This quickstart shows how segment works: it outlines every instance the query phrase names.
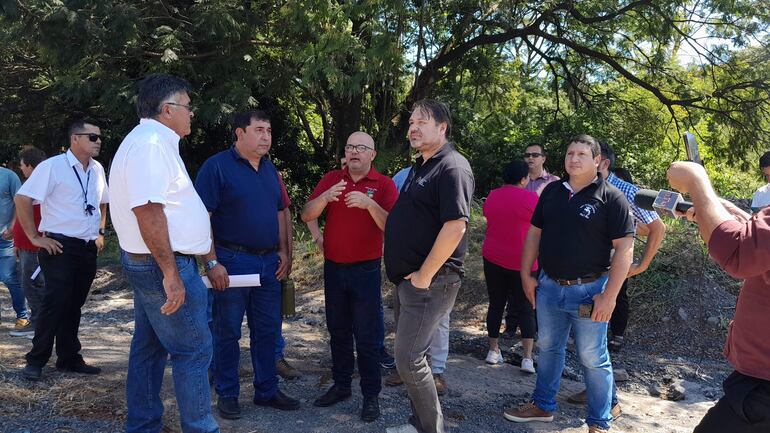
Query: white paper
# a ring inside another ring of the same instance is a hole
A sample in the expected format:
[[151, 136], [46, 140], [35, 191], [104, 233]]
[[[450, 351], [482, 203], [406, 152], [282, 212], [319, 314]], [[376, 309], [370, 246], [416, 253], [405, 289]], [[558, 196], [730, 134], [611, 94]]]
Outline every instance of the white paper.
[[[230, 283], [229, 287], [250, 287], [261, 286], [260, 279], [260, 274], [247, 274], [245, 275], [230, 275], [229, 277]], [[209, 281], [208, 277], [204, 275], [205, 276], [201, 276], [203, 282], [207, 288], [212, 288], [211, 282]]]
[[30, 278], [31, 280], [35, 280], [41, 271], [41, 267], [39, 266], [38, 266], [33, 273]]

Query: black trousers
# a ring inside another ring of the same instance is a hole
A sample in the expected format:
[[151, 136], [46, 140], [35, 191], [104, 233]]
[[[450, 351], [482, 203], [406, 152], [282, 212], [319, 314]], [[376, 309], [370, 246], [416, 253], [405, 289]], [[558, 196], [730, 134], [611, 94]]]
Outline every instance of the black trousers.
[[32, 350], [25, 356], [28, 364], [41, 367], [45, 365], [51, 356], [54, 344], [56, 342], [57, 366], [69, 366], [83, 361], [79, 353], [81, 346], [78, 335], [82, 307], [86, 299], [96, 272], [96, 260], [97, 250], [94, 241], [87, 242], [73, 238], [56, 238], [62, 245], [62, 254], [51, 255], [42, 248], [37, 255], [46, 283], [41, 310], [36, 326]]
[[616, 300], [616, 306], [611, 317], [609, 326], [613, 336], [624, 336], [629, 320], [629, 300], [627, 292], [628, 279], [625, 279], [622, 285]]
[[534, 338], [536, 330], [536, 320], [534, 312], [524, 293], [521, 281], [520, 271], [507, 269], [483, 259], [485, 279], [489, 296], [489, 306], [486, 320], [488, 333], [490, 338], [498, 338], [502, 319], [507, 303], [509, 313], [506, 319], [507, 329], [514, 330], [518, 325], [521, 329], [522, 338]]
[[723, 382], [724, 396], [706, 414], [694, 431], [694, 433], [765, 433], [770, 432], [770, 381], [747, 376], [735, 371]]

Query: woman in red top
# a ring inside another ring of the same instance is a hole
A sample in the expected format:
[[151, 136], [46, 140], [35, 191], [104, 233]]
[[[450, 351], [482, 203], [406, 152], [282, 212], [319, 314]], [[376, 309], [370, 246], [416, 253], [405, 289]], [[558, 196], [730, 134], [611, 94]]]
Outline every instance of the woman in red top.
[[[486, 362], [492, 364], [502, 363], [503, 359], [498, 343], [501, 322], [509, 294], [513, 302], [507, 307], [515, 309], [517, 322], [505, 324], [510, 329], [520, 328], [525, 353], [521, 365], [522, 371], [535, 373], [532, 357], [536, 324], [535, 314], [530, 303], [525, 297], [521, 283], [520, 270], [521, 255], [526, 235], [538, 198], [536, 194], [525, 189], [529, 181], [527, 164], [522, 161], [513, 161], [505, 167], [502, 174], [505, 185], [490, 192], [483, 207], [483, 213], [487, 220], [487, 228], [482, 250], [485, 276], [489, 297], [489, 307], [486, 320], [490, 346]], [[532, 268], [525, 272], [534, 272], [537, 268], [537, 261]]]

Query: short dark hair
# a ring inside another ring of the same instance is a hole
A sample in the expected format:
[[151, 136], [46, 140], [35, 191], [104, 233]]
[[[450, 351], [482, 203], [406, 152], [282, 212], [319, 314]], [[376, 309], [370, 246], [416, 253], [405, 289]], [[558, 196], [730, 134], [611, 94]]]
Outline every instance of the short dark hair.
[[446, 104], [440, 101], [431, 99], [424, 99], [413, 104], [412, 111], [420, 110], [421, 112], [429, 114], [431, 118], [433, 118], [436, 123], [447, 123], [447, 128], [445, 133], [445, 137], [449, 137], [451, 132], [451, 116], [449, 108]]
[[77, 133], [82, 133], [87, 125], [98, 126], [94, 122], [87, 119], [78, 119], [70, 124], [68, 131], [68, 138]]
[[264, 121], [269, 122], [271, 121], [268, 115], [265, 111], [259, 109], [236, 113], [233, 117], [233, 123], [232, 127], [233, 131], [233, 136], [235, 136], [235, 130], [239, 128], [244, 129], [250, 125], [252, 121]]
[[526, 152], [526, 148], [531, 147], [539, 147], [542, 154], [545, 155], [547, 154], [544, 145], [536, 142], [533, 142], [526, 144], [525, 148], [524, 148]]
[[615, 151], [612, 148], [605, 140], [600, 140], [599, 142], [602, 158], [609, 160], [610, 164], [608, 168], [611, 171], [613, 171], [615, 167], [616, 155]]
[[759, 161], [760, 169], [764, 169], [766, 167], [770, 167], [770, 151], [769, 151], [767, 152], [766, 152], [761, 156]]
[[529, 169], [528, 164], [523, 161], [519, 160], [509, 162], [503, 169], [502, 174], [503, 181], [507, 184], [517, 184], [523, 179], [528, 176], [528, 171]]
[[167, 74], [158, 73], [149, 75], [140, 82], [138, 95], [136, 105], [137, 115], [141, 118], [153, 118], [159, 114], [161, 110], [161, 103], [171, 96], [183, 92], [189, 93], [191, 89], [190, 83], [181, 78]]
[[46, 159], [46, 154], [40, 149], [36, 147], [29, 145], [22, 148], [19, 154], [19, 158], [21, 162], [34, 168], [41, 162]]
[[629, 183], [634, 183], [633, 178], [629, 170], [625, 169], [627, 168], [618, 167], [613, 170], [613, 173], [619, 178]]
[[593, 137], [587, 134], [580, 134], [570, 138], [567, 142], [567, 147], [573, 143], [582, 143], [587, 145], [590, 147], [592, 154], [592, 158], [601, 155], [601, 149], [599, 144], [597, 140]]

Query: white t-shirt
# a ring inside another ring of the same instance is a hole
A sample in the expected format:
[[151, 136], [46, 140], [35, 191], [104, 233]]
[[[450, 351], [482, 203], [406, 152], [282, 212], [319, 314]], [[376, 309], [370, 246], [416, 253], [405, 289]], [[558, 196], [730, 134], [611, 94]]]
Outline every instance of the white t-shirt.
[[754, 193], [751, 205], [751, 209], [760, 209], [766, 207], [770, 205], [770, 183], [761, 187]]
[[136, 217], [132, 209], [150, 202], [162, 204], [167, 221], [170, 241], [173, 251], [185, 254], [201, 255], [209, 252], [211, 245], [211, 232], [209, 215], [195, 189], [179, 153], [179, 136], [171, 129], [153, 119], [141, 119], [139, 124], [124, 139], [114, 157], [110, 171], [111, 205], [112, 221], [122, 249], [128, 252], [140, 254], [150, 253], [140, 233]]
[[[36, 202], [41, 204], [41, 220], [38, 231], [56, 233], [88, 241], [97, 239], [101, 217], [100, 204], [108, 203], [108, 190], [104, 170], [100, 163], [91, 158], [86, 170], [69, 149], [65, 154], [55, 156], [41, 162], [24, 183], [17, 193], [31, 198]], [[87, 204], [93, 208], [90, 213], [85, 210]]]

